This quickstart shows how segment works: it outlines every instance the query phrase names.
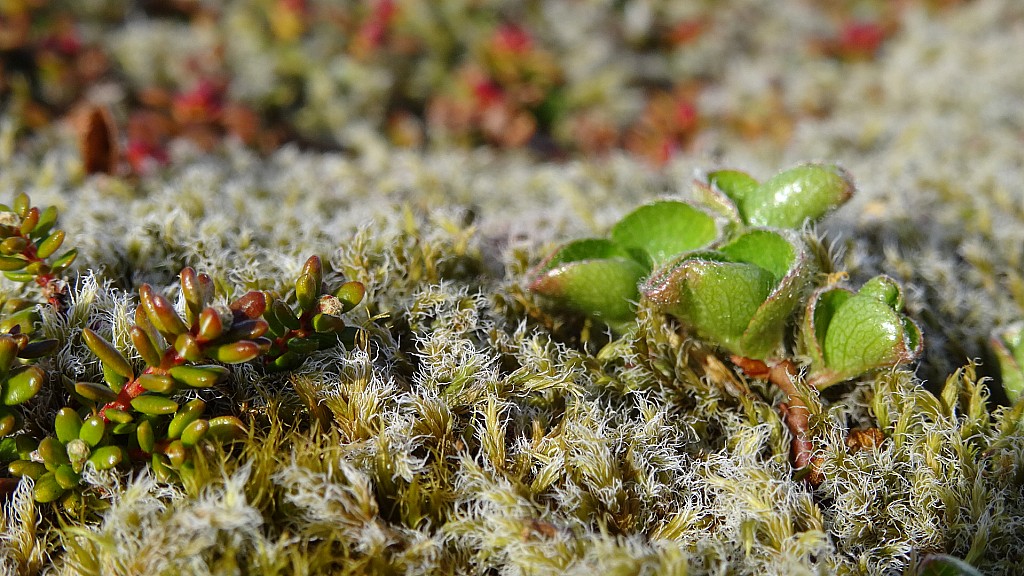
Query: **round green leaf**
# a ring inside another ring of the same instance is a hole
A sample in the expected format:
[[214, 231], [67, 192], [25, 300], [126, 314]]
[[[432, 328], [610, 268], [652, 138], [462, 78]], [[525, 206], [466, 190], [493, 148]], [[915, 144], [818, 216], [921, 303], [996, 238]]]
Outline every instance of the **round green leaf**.
[[644, 254], [648, 264], [653, 267], [659, 266], [682, 253], [706, 246], [717, 238], [718, 230], [714, 219], [702, 211], [684, 202], [665, 200], [642, 206], [627, 215], [615, 225], [611, 232], [611, 238], [614, 243], [631, 251], [639, 250]]

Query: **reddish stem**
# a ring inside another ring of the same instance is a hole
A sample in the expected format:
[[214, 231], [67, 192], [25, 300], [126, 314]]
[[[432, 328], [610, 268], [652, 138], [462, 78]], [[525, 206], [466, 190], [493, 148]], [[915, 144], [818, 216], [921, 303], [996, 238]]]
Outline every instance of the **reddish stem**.
[[184, 364], [186, 361], [173, 347], [169, 347], [164, 354], [160, 366], [155, 367], [151, 366], [146, 368], [138, 377], [126, 383], [118, 394], [117, 398], [107, 403], [100, 411], [100, 415], [107, 421], [106, 412], [109, 409], [124, 411], [129, 411], [131, 402], [146, 391], [139, 382], [139, 377], [146, 374], [153, 374], [166, 375], [172, 367]]
[[813, 445], [809, 431], [809, 409], [793, 382], [793, 378], [797, 373], [795, 365], [788, 359], [769, 366], [761, 361], [732, 355], [731, 360], [751, 377], [768, 380], [788, 395], [787, 402], [780, 404], [783, 419], [792, 435], [790, 461], [795, 469], [802, 469], [811, 464]]

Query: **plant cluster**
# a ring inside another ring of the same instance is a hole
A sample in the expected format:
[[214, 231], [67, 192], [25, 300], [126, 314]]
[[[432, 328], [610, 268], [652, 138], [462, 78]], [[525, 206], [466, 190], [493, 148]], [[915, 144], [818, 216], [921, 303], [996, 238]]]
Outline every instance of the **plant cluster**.
[[[900, 286], [888, 276], [876, 276], [856, 291], [841, 285], [845, 274], [833, 271], [827, 252], [811, 232], [799, 233], [799, 229], [847, 201], [855, 191], [849, 174], [834, 165], [809, 164], [788, 169], [761, 183], [742, 171], [714, 171], [695, 184], [705, 209], [683, 201], [665, 200], [642, 206], [619, 220], [608, 237], [572, 241], [555, 251], [533, 273], [530, 289], [555, 305], [584, 314], [622, 333], [634, 326], [638, 300], [674, 318], [689, 336], [709, 342], [730, 354], [733, 362], [751, 377], [770, 379], [789, 396], [782, 408], [793, 435], [792, 460], [797, 469], [809, 465], [813, 450], [808, 433], [808, 403], [816, 400], [802, 386], [818, 390], [877, 370], [911, 362], [920, 355], [924, 342], [917, 324], [901, 312], [904, 300]], [[801, 378], [795, 370], [798, 363], [807, 367]]]
[[[229, 135], [266, 153], [288, 140], [335, 147], [355, 145], [366, 127], [402, 146], [434, 141], [593, 152], [623, 148], [656, 162], [664, 162], [705, 129], [723, 128], [749, 136], [789, 137], [793, 116], [822, 113], [822, 105], [801, 111], [772, 91], [724, 111], [698, 104], [700, 96], [723, 85], [723, 72], [712, 64], [724, 40], [749, 16], [742, 2], [731, 3], [732, 22], [715, 17], [720, 6], [640, 0], [589, 6], [587, 18], [575, 18], [571, 1], [518, 7], [497, 1], [441, 4], [410, 0], [338, 3], [319, 0], [262, 0], [216, 4], [156, 0], [134, 9], [131, 2], [111, 0], [89, 5], [63, 0], [14, 1], [0, 10], [11, 31], [4, 39], [4, 68], [11, 72], [0, 88], [24, 109], [27, 126], [40, 126], [87, 100], [90, 89], [116, 79], [126, 94], [117, 112], [128, 136], [124, 155], [134, 171], [143, 174], [166, 162], [168, 140], [181, 136], [208, 150]], [[872, 1], [802, 9], [820, 24], [792, 42], [794, 56], [830, 64], [871, 60], [899, 29], [901, 13], [932, 1], [893, 3]], [[169, 43], [182, 47], [175, 58], [153, 50]], [[129, 21], [145, 31], [132, 31]]]
[[[187, 266], [179, 275], [183, 312], [147, 283], [139, 286], [134, 321], [127, 330], [135, 352], [145, 364], [140, 371], [112, 342], [87, 326], [80, 331], [80, 340], [101, 363], [103, 382], [74, 381], [45, 369], [38, 360], [68, 343], [34, 337], [40, 321], [38, 306], [49, 306], [61, 315], [67, 282], [61, 275], [77, 255], [73, 249], [49, 262], [64, 240], [64, 231], [52, 231], [58, 212], [53, 206], [41, 211], [22, 193], [11, 206], [0, 206], [4, 274], [11, 280], [36, 283], [47, 300], [44, 304], [16, 298], [4, 302], [0, 331], [0, 372], [3, 378], [0, 400], [0, 461], [5, 467], [4, 488], [11, 491], [17, 477], [33, 478], [35, 501], [45, 504], [63, 497], [75, 500], [86, 466], [101, 471], [128, 464], [149, 463], [155, 476], [162, 481], [190, 481], [194, 473], [194, 454], [210, 441], [230, 441], [247, 436], [247, 425], [234, 414], [207, 415], [207, 402], [189, 393], [223, 385], [233, 364], [256, 363], [271, 371], [298, 368], [311, 353], [354, 341], [360, 329], [347, 324], [342, 316], [361, 302], [366, 290], [359, 282], [344, 282], [334, 295], [324, 292], [322, 261], [315, 255], [306, 261], [289, 300], [275, 293], [252, 290], [226, 304], [219, 303], [214, 279]], [[68, 405], [57, 411], [47, 435], [41, 438], [22, 426], [24, 418], [17, 409], [54, 382], [63, 380]]]

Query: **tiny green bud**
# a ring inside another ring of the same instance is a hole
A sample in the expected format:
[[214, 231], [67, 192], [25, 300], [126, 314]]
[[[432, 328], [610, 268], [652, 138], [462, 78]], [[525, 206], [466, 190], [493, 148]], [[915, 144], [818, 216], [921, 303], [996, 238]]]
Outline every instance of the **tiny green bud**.
[[74, 438], [66, 444], [66, 450], [72, 469], [77, 472], [81, 472], [85, 462], [89, 457], [91, 453], [89, 445], [83, 440], [78, 438]]

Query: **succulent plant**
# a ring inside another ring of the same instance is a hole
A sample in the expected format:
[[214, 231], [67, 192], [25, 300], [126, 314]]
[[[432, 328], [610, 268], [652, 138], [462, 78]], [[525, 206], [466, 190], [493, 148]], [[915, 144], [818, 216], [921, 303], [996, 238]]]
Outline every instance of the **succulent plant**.
[[799, 303], [815, 270], [802, 240], [794, 232], [765, 229], [752, 229], [710, 250], [685, 253], [654, 273], [641, 287], [641, 293], [660, 310], [673, 316], [699, 336], [721, 346], [735, 354], [750, 358], [763, 359], [779, 355], [786, 325], [791, 314]]
[[296, 310], [275, 295], [268, 295], [263, 315], [269, 327], [270, 344], [264, 359], [270, 370], [287, 370], [300, 365], [308, 355], [316, 351], [336, 346], [341, 339], [351, 343], [358, 328], [347, 325], [341, 316], [359, 304], [365, 296], [365, 286], [359, 282], [351, 281], [343, 283], [334, 294], [324, 294], [322, 264], [319, 257], [313, 255], [305, 262], [295, 285]]
[[829, 286], [817, 290], [808, 301], [802, 326], [801, 341], [811, 359], [809, 382], [819, 389], [860, 376], [872, 370], [908, 363], [919, 357], [924, 346], [920, 329], [913, 320], [901, 313], [903, 302], [902, 288], [888, 276], [878, 276], [866, 282], [857, 293], [843, 287]]
[[57, 256], [66, 236], [64, 230], [54, 230], [58, 215], [57, 207], [51, 206], [41, 210], [31, 205], [30, 197], [23, 193], [18, 195], [10, 206], [0, 204], [0, 269], [7, 279], [18, 282], [34, 282], [41, 288], [44, 298], [57, 309], [62, 308], [67, 283], [60, 276], [73, 262], [77, 256], [77, 249], [68, 250]]

